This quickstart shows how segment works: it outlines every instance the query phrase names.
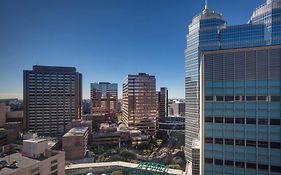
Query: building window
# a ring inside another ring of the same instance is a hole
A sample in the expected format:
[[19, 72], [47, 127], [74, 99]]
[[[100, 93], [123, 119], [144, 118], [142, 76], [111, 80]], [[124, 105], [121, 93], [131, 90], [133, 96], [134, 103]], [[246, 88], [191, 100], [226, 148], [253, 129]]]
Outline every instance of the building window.
[[53, 171], [57, 169], [57, 165], [55, 165], [51, 167], [51, 171]]
[[215, 159], [214, 163], [216, 164], [214, 165], [223, 165], [223, 160], [219, 159]]
[[280, 125], [280, 120], [278, 119], [270, 119], [270, 125]]
[[234, 123], [234, 119], [232, 118], [225, 118], [225, 123]]
[[213, 96], [205, 96], [205, 101], [213, 101]]
[[256, 96], [246, 96], [246, 101], [256, 101]]
[[268, 125], [268, 119], [258, 119], [258, 124], [263, 125]]
[[225, 165], [228, 166], [233, 166], [234, 164], [234, 162], [230, 160], [225, 160]]
[[271, 166], [271, 172], [281, 173], [281, 167], [279, 166]]
[[275, 149], [280, 149], [281, 147], [281, 143], [275, 142], [271, 142], [270, 144], [270, 148]]
[[213, 159], [209, 158], [205, 158], [205, 163], [212, 164], [213, 164]]
[[258, 96], [258, 101], [267, 101], [267, 96]]
[[225, 139], [225, 145], [234, 145], [234, 140], [232, 139]]
[[252, 141], [248, 140], [246, 142], [246, 146], [256, 147], [256, 141]]
[[258, 141], [258, 147], [267, 148], [268, 148], [268, 142], [260, 141]]
[[222, 96], [216, 96], [216, 101], [224, 101], [224, 97]]
[[223, 144], [223, 139], [221, 138], [215, 138], [215, 144]]
[[256, 169], [256, 164], [254, 163], [246, 163], [246, 168], [252, 169]]
[[246, 123], [249, 124], [256, 124], [256, 119], [254, 118], [246, 118]]
[[56, 158], [55, 160], [51, 161], [51, 164], [57, 163], [58, 162]]
[[235, 139], [235, 145], [240, 146], [245, 146], [245, 142], [246, 141], [242, 140], [237, 139], [236, 141]]
[[268, 165], [258, 164], [258, 168], [259, 170], [263, 170], [268, 171]]
[[237, 162], [239, 161], [235, 162], [235, 167], [240, 168], [245, 168], [245, 163], [243, 162]]
[[223, 118], [221, 117], [215, 117], [215, 123], [223, 123]]
[[225, 96], [225, 101], [228, 102], [233, 102], [234, 100], [234, 96]]
[[245, 118], [236, 118], [235, 121], [236, 124], [245, 124]]
[[213, 123], [213, 117], [205, 117], [205, 123]]
[[208, 143], [213, 144], [213, 138], [205, 138], [205, 143]]

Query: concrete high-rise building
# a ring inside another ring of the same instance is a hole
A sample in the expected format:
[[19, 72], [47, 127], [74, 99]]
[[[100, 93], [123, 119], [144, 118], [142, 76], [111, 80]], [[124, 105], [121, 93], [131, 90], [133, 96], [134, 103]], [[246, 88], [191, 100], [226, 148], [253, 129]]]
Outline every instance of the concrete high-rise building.
[[91, 83], [91, 114], [102, 116], [115, 117], [116, 117], [117, 112], [118, 92], [118, 87], [117, 83], [100, 82], [98, 83]]
[[281, 45], [265, 46], [204, 52], [201, 62], [201, 118], [201, 174], [269, 174], [274, 175], [281, 174], [281, 119], [280, 115], [281, 107]]
[[156, 81], [155, 77], [144, 73], [140, 73], [137, 75], [128, 75], [123, 83], [123, 103], [122, 110], [123, 114], [122, 119], [125, 124], [129, 127], [133, 127], [138, 129], [144, 132], [149, 134], [154, 135], [156, 130], [157, 111], [156, 86]]
[[82, 111], [82, 75], [76, 71], [76, 68], [70, 67], [36, 66], [33, 66], [33, 70], [24, 70], [23, 84], [24, 112], [24, 124], [26, 131], [35, 132], [40, 135], [62, 136], [66, 131], [66, 125], [74, 119], [80, 119]]
[[159, 118], [168, 116], [168, 89], [166, 87], [162, 87], [159, 89], [161, 90], [156, 92], [158, 93], [157, 96], [158, 97], [157, 100], [158, 112], [158, 116]]
[[186, 117], [186, 135], [185, 139], [186, 143], [186, 157], [188, 162], [191, 162], [192, 158], [192, 141], [199, 138], [200, 120], [199, 114], [200, 108], [200, 86], [199, 82], [200, 72], [200, 60], [202, 52], [206, 51], [226, 49], [252, 47], [269, 45], [270, 44], [281, 44], [281, 37], [280, 8], [281, 10], [280, 0], [267, 0], [266, 3], [255, 10], [248, 24], [232, 26], [227, 26], [227, 22], [223, 19], [222, 15], [216, 12], [209, 10], [207, 4], [205, 5], [205, 9], [198, 15], [193, 18], [192, 22], [189, 26], [189, 31], [187, 37], [187, 47], [185, 51], [185, 81]]

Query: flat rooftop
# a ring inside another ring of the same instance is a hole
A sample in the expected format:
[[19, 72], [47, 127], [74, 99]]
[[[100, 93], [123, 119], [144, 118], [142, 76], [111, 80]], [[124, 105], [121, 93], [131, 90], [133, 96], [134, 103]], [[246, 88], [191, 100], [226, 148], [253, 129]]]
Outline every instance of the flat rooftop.
[[62, 137], [78, 136], [83, 136], [88, 129], [88, 127], [75, 127], [73, 128]]
[[42, 142], [47, 141], [46, 139], [34, 138], [32, 139], [24, 140], [24, 142], [34, 143], [38, 143]]
[[0, 161], [6, 161], [8, 164], [9, 165], [13, 163], [15, 160], [17, 163], [17, 168], [14, 169], [5, 167], [1, 169], [0, 167], [0, 174], [2, 175], [6, 175], [14, 173], [21, 170], [22, 169], [29, 167], [41, 161], [34, 159], [33, 159], [26, 157], [22, 156], [21, 153], [15, 153], [10, 155], [3, 157], [5, 158], [0, 158]]

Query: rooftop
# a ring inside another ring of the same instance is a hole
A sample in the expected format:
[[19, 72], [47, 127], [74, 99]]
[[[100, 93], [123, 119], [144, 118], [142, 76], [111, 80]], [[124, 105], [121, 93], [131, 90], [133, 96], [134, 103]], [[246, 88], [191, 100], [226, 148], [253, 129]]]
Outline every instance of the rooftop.
[[42, 142], [47, 141], [46, 139], [34, 138], [32, 139], [24, 140], [24, 142], [34, 143], [38, 143]]
[[[22, 156], [21, 153], [15, 153], [10, 155], [3, 157], [5, 158], [0, 158], [0, 162], [2, 162], [3, 162], [3, 164], [1, 163], [0, 168], [0, 174], [2, 175], [6, 175], [14, 173], [20, 170], [21, 169], [26, 168], [35, 164], [39, 162], [41, 162], [40, 161], [26, 157]], [[6, 167], [2, 168], [1, 167], [5, 162], [7, 162], [7, 165], [10, 165], [14, 163], [16, 160], [16, 167], [10, 168]]]
[[73, 128], [64, 135], [63, 137], [76, 136], [83, 136], [88, 129], [88, 127], [75, 127]]

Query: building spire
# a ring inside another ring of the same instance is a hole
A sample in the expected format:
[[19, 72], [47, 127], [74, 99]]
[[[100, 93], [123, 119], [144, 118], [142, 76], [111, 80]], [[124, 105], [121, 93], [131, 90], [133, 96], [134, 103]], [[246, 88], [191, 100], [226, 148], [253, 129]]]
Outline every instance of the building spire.
[[204, 10], [208, 10], [208, 2], [209, 1], [205, 0], [205, 6]]

